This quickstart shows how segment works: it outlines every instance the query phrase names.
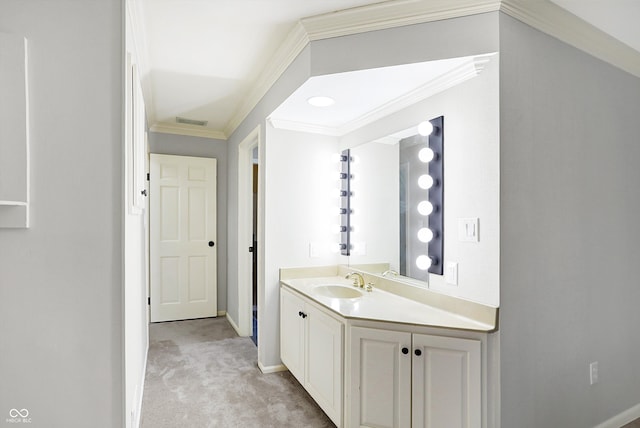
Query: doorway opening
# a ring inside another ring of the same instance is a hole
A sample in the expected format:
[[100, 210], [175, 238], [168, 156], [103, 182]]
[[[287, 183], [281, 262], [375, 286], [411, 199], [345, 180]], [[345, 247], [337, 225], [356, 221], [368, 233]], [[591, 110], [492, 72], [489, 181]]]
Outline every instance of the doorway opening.
[[257, 339], [258, 327], [257, 302], [258, 256], [257, 245], [257, 232], [258, 196], [258, 179], [259, 175], [258, 164], [258, 146], [253, 146], [252, 155], [252, 191], [253, 195], [252, 202], [252, 247], [251, 245], [252, 260], [252, 331], [251, 337], [253, 342], [258, 345]]
[[238, 334], [242, 336], [249, 336], [257, 344], [258, 331], [260, 324], [260, 278], [258, 265], [261, 255], [260, 248], [262, 244], [260, 240], [261, 227], [259, 219], [260, 211], [260, 189], [262, 185], [259, 178], [260, 172], [260, 126], [258, 126], [241, 142], [238, 148], [238, 327]]

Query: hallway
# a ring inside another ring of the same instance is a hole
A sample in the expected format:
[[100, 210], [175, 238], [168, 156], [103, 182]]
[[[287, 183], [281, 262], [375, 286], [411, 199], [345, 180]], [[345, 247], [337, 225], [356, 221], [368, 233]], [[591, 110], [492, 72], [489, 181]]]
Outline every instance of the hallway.
[[288, 371], [263, 375], [257, 367], [257, 349], [250, 338], [238, 337], [224, 317], [150, 324], [150, 342], [142, 407], [141, 424], [142, 428], [182, 427], [205, 428], [248, 427], [334, 427], [332, 423]]

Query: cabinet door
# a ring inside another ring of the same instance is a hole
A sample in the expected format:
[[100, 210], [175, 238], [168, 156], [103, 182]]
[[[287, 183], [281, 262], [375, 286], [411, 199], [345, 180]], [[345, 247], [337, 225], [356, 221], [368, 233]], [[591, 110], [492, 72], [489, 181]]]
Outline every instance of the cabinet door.
[[282, 361], [301, 384], [304, 385], [304, 349], [305, 335], [304, 322], [300, 314], [304, 312], [304, 301], [288, 290], [281, 288], [281, 307], [280, 336], [281, 358]]
[[475, 340], [414, 334], [412, 368], [413, 373], [412, 396], [412, 427], [445, 428], [481, 428], [481, 341]]
[[[411, 333], [355, 327], [351, 327], [350, 356], [351, 369], [350, 373], [349, 402], [350, 408], [349, 427], [373, 427], [377, 428], [392, 427], [410, 427], [411, 423]], [[402, 353], [403, 348], [407, 350], [406, 354]]]
[[307, 339], [306, 352], [306, 373], [304, 386], [317, 403], [337, 426], [341, 426], [342, 413], [343, 333], [343, 324], [309, 304], [305, 306], [307, 317], [303, 319], [306, 324], [306, 335]]

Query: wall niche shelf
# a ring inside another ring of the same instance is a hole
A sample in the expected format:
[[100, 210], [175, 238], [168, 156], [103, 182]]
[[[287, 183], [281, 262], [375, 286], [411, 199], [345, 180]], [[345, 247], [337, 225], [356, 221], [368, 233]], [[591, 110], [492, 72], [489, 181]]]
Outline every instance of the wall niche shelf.
[[0, 33], [0, 95], [0, 153], [0, 228], [29, 228], [29, 155], [27, 61], [27, 42], [24, 37], [13, 34]]
[[0, 206], [27, 206], [28, 204], [27, 202], [11, 201], [0, 201]]

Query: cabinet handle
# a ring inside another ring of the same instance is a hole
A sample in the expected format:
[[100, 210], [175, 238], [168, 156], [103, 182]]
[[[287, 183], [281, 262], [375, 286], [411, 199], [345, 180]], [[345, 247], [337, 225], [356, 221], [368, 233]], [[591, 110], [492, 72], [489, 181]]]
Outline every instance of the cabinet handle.
[[303, 319], [307, 317], [307, 314], [303, 312], [302, 315], [302, 317]]
[[415, 352], [414, 352], [416, 356], [420, 356], [422, 353], [423, 352], [419, 349], [415, 349]]
[[407, 347], [403, 347], [402, 349], [402, 353], [405, 355], [406, 355], [410, 352], [409, 351]]
[[302, 311], [299, 311], [298, 315], [299, 315], [301, 318], [303, 314]]

